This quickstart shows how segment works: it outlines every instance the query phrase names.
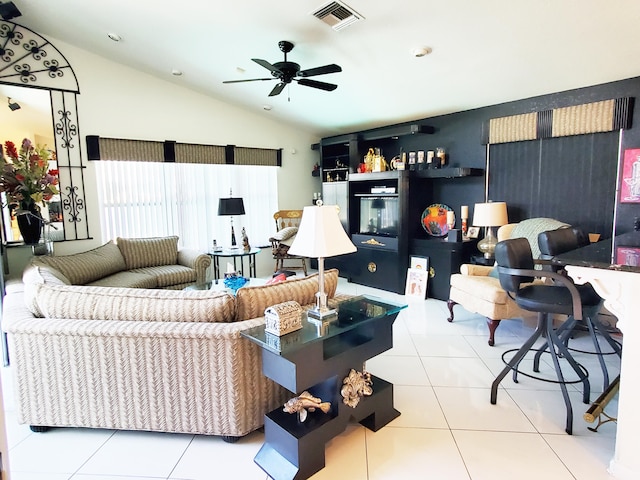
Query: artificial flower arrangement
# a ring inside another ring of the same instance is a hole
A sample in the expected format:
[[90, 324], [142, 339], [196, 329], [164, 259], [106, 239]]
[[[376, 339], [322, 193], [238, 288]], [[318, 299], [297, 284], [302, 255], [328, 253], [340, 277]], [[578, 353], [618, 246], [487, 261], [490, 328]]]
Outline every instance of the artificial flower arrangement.
[[46, 201], [50, 201], [59, 191], [57, 186], [59, 182], [57, 169], [49, 169], [49, 162], [52, 156], [50, 151], [44, 146], [34, 146], [30, 140], [25, 138], [22, 142], [19, 152], [13, 142], [7, 140], [4, 145], [4, 151], [0, 146], [0, 192], [4, 192], [10, 209], [33, 210], [35, 204], [41, 204]]

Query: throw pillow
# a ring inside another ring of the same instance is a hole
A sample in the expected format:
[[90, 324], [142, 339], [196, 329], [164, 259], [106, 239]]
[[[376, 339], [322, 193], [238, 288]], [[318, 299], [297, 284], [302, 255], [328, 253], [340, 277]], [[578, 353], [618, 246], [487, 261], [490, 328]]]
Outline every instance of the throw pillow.
[[54, 269], [61, 273], [64, 278], [68, 279], [68, 282], [74, 285], [83, 285], [126, 269], [124, 258], [117, 246], [110, 241], [104, 245], [89, 251], [63, 256], [41, 256], [33, 261], [33, 265], [39, 266], [43, 265]]
[[167, 237], [133, 238], [130, 239], [118, 237], [116, 241], [125, 261], [127, 269], [131, 269], [167, 265], [173, 265], [177, 264], [178, 250], [177, 246], [179, 237], [175, 236]]
[[273, 240], [281, 241], [286, 240], [294, 236], [298, 231], [298, 227], [285, 227], [272, 236]]

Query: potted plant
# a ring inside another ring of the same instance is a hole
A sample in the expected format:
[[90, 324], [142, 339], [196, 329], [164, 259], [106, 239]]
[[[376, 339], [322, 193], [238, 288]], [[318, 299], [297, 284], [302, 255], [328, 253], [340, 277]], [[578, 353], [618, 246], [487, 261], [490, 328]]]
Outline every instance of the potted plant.
[[12, 216], [16, 215], [19, 230], [26, 244], [35, 244], [39, 242], [44, 221], [41, 216], [39, 204], [43, 205], [47, 201], [51, 200], [54, 195], [58, 194], [58, 170], [48, 168], [53, 153], [44, 146], [34, 146], [30, 140], [25, 137], [18, 151], [12, 141], [6, 141], [3, 150], [0, 146], [0, 192], [4, 192]]

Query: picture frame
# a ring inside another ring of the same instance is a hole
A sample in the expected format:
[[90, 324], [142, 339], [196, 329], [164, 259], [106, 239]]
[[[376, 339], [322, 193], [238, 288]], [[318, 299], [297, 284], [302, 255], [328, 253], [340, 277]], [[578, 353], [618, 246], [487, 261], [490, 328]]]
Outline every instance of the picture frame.
[[626, 149], [623, 156], [622, 175], [619, 191], [619, 199], [620, 203], [640, 203], [640, 149]]
[[616, 246], [615, 264], [620, 265], [633, 266], [635, 267], [640, 266], [640, 248], [636, 247], [626, 246]]
[[478, 227], [472, 226], [468, 228], [467, 237], [470, 238], [474, 239], [478, 238], [479, 234], [480, 227]]
[[427, 271], [428, 269], [429, 259], [426, 257], [421, 257], [411, 256], [410, 260], [410, 268], [413, 269], [419, 269]]
[[428, 283], [429, 272], [428, 269], [414, 268], [409, 268], [407, 272], [407, 277], [405, 291], [405, 296], [410, 297], [424, 299], [426, 298]]

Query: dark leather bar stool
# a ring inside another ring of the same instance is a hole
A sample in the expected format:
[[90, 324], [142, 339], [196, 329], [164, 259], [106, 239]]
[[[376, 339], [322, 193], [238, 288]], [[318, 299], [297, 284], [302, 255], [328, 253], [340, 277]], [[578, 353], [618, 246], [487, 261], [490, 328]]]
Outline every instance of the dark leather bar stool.
[[[615, 354], [621, 357], [621, 345], [610, 336], [606, 326], [598, 320], [598, 314], [601, 308], [603, 301], [590, 284], [576, 285], [581, 298], [584, 316], [581, 322], [571, 316], [556, 330], [560, 339], [568, 346], [570, 340], [581, 327], [588, 331], [594, 346], [594, 351], [579, 350], [580, 353], [594, 354], [598, 356], [598, 360], [603, 374], [603, 391], [606, 391], [610, 384], [609, 374], [604, 357], [606, 355]], [[555, 230], [543, 232], [538, 235], [538, 242], [541, 253], [541, 259], [547, 259], [551, 260], [556, 256], [590, 244], [585, 234], [578, 228], [562, 228]], [[597, 333], [611, 346], [611, 351], [603, 352], [597, 337]], [[539, 364], [540, 357], [544, 350], [544, 346], [536, 355], [534, 359], [534, 371]], [[561, 271], [562, 266], [556, 266], [556, 271]]]
[[[497, 391], [500, 383], [509, 372], [513, 371], [516, 383], [519, 364], [530, 351], [537, 340], [545, 334], [546, 344], [552, 358], [557, 377], [553, 382], [560, 385], [567, 411], [565, 431], [572, 434], [573, 411], [566, 385], [570, 383], [583, 383], [583, 403], [589, 404], [590, 386], [587, 371], [575, 361], [564, 343], [558, 336], [553, 326], [552, 314], [561, 314], [572, 315], [578, 320], [582, 320], [582, 302], [578, 290], [570, 278], [559, 273], [534, 269], [534, 262], [529, 243], [524, 237], [500, 241], [496, 247], [495, 254], [501, 286], [510, 294], [522, 309], [539, 313], [536, 329], [529, 339], [516, 352], [493, 382], [491, 389], [491, 403], [495, 404], [497, 400]], [[579, 380], [566, 380], [558, 358], [564, 358]], [[551, 277], [558, 284], [528, 284], [537, 277]], [[532, 378], [541, 378], [525, 373], [519, 372]], [[511, 351], [503, 353], [503, 361], [505, 357]]]

